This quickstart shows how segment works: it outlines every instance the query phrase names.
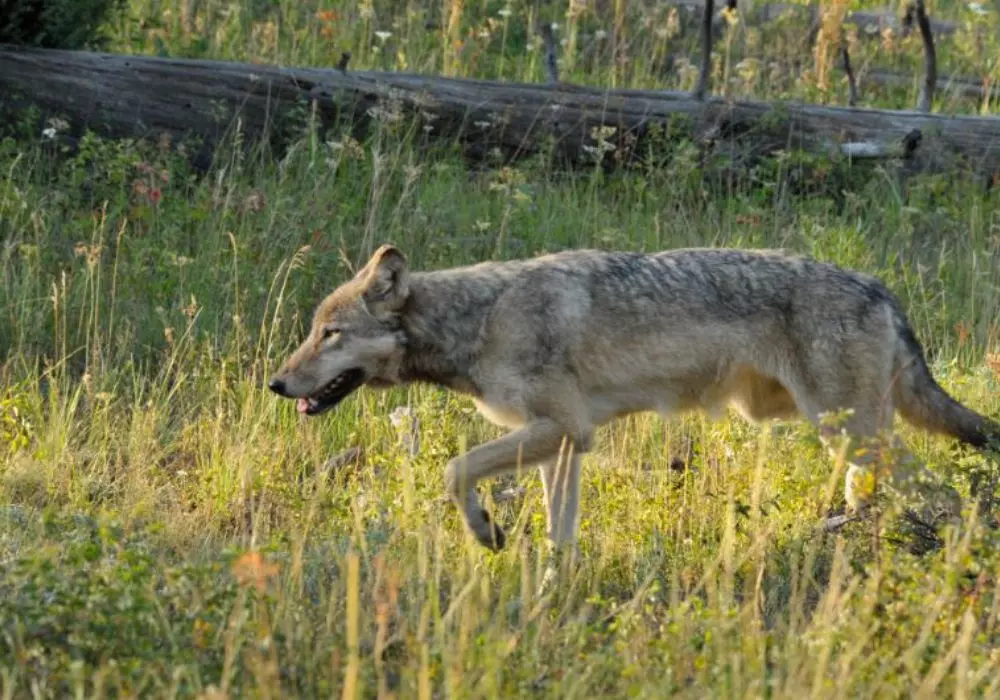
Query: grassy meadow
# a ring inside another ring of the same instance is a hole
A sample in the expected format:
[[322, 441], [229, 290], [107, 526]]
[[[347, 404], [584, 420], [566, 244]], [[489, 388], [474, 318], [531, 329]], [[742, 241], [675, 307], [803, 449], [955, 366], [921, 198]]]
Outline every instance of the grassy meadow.
[[[830, 459], [806, 422], [753, 427], [737, 419], [633, 417], [605, 428], [584, 464], [580, 552], [564, 585], [549, 597], [537, 597], [545, 527], [540, 484], [535, 472], [483, 485], [482, 497], [508, 531], [508, 548], [494, 555], [474, 543], [443, 496], [442, 469], [447, 458], [499, 432], [475, 414], [470, 401], [430, 387], [360, 392], [331, 414], [307, 421], [265, 389], [267, 376], [302, 336], [316, 301], [349, 275], [380, 242], [393, 241], [419, 270], [580, 246], [643, 250], [692, 245], [782, 246], [877, 274], [899, 294], [945, 388], [987, 416], [1000, 415], [1000, 193], [961, 172], [900, 177], [894, 162], [851, 167], [793, 153], [775, 158], [736, 178], [709, 173], [692, 143], [678, 143], [667, 164], [622, 173], [553, 171], [544, 159], [470, 169], [450, 148], [415, 150], [402, 127], [384, 123], [363, 142], [307, 129], [279, 161], [222, 148], [209, 174], [196, 174], [165, 145], [85, 138], [76, 153], [13, 123], [0, 142], [0, 698], [559, 697], [811, 698], [1000, 697], [1000, 534], [990, 510], [981, 515], [968, 497], [971, 478], [995, 469], [980, 455], [899, 425], [908, 446], [966, 498], [965, 522], [924, 547], [887, 502], [884, 516], [823, 534], [817, 525], [842, 505], [843, 464]], [[110, 28], [112, 50], [327, 67], [350, 49], [353, 67], [542, 81], [542, 51], [529, 28], [539, 18], [560, 23], [563, 78], [593, 85], [691, 88], [694, 38], [667, 4], [621, 0], [561, 3], [221, 0], [133, 0]], [[729, 95], [845, 103], [847, 87], [835, 60], [837, 38], [823, 32], [816, 53], [803, 49], [802, 26], [778, 21], [763, 29], [732, 24], [716, 51], [715, 90]], [[997, 34], [998, 10], [938, 2], [930, 11], [961, 26], [938, 50], [942, 73], [1000, 78], [1000, 60], [983, 49], [976, 31]], [[849, 36], [855, 65], [918, 69], [920, 40], [887, 32], [872, 38]], [[909, 88], [862, 87], [863, 105], [904, 107], [915, 100], [917, 79]], [[996, 114], [997, 108], [941, 92], [936, 110]]]

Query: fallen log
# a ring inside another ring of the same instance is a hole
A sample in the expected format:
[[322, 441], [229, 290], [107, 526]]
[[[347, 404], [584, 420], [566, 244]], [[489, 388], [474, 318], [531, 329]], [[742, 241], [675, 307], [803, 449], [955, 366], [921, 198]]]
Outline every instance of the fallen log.
[[[891, 9], [872, 9], [849, 12], [844, 19], [844, 24], [856, 26], [859, 38], [878, 37], [887, 29], [906, 37], [915, 28], [915, 18], [908, 13], [901, 14]], [[754, 5], [748, 9], [745, 20], [751, 27], [772, 23], [786, 16], [798, 19], [810, 25], [816, 24], [819, 20], [817, 4], [807, 5], [777, 2]], [[668, 4], [678, 8], [682, 14], [682, 26], [687, 32], [699, 28], [705, 0], [669, 0]], [[956, 33], [960, 27], [958, 22], [930, 18], [929, 22], [934, 37], [947, 37]], [[714, 12], [713, 30], [720, 34], [727, 25], [722, 15], [724, 8]]]
[[409, 123], [419, 139], [458, 144], [467, 158], [482, 159], [496, 154], [512, 160], [542, 152], [551, 143], [555, 156], [580, 165], [602, 159], [607, 164], [643, 162], [658, 155], [668, 132], [733, 156], [740, 162], [780, 150], [799, 149], [849, 157], [908, 156], [916, 169], [953, 166], [956, 158], [975, 171], [991, 175], [1000, 169], [1000, 118], [963, 116], [787, 103], [694, 99], [687, 93], [667, 91], [607, 90], [594, 87], [504, 83], [413, 74], [302, 68], [0, 46], [0, 111], [7, 113], [33, 103], [46, 116], [61, 116], [75, 129], [88, 128], [102, 135], [157, 138], [165, 133], [174, 141], [190, 135], [201, 137], [209, 150], [238, 122], [245, 140], [286, 136], [294, 117], [314, 113], [322, 125], [348, 124], [360, 134], [377, 122]]
[[[996, 100], [1000, 99], [1000, 85], [988, 81], [984, 79], [960, 76], [939, 76], [936, 80], [936, 91], [942, 95], [981, 100], [987, 99]], [[860, 81], [863, 84], [870, 84], [886, 87], [900, 87], [909, 88], [916, 87], [921, 77], [902, 72], [880, 69], [874, 69], [862, 74]]]
[[[867, 11], [857, 11], [847, 14], [844, 19], [844, 25], [853, 25], [857, 28], [859, 37], [877, 37], [887, 29], [905, 36], [915, 29], [914, 20], [905, 15], [901, 17], [892, 10], [871, 10]], [[798, 5], [772, 4], [774, 5], [764, 5], [752, 12], [753, 19], [760, 22], [774, 21], [787, 12], [802, 12], [813, 22], [819, 21], [817, 9], [814, 5]], [[928, 24], [934, 36], [948, 37], [958, 31], [959, 25], [955, 22], [928, 18]]]

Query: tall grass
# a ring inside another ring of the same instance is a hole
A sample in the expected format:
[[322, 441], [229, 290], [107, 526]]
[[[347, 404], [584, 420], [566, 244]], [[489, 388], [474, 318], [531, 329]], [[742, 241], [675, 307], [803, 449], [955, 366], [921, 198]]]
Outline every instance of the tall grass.
[[[696, 79], [698, 9], [675, 4], [632, 0], [574, 0], [553, 4], [503, 0], [467, 4], [463, 0], [398, 2], [394, 0], [310, 0], [300, 3], [247, 0], [131, 0], [132, 11], [120, 20], [112, 49], [118, 51], [326, 67], [337, 66], [344, 51], [351, 52], [351, 68], [410, 71], [478, 78], [545, 82], [544, 45], [536, 29], [541, 22], [555, 24], [561, 79], [594, 86], [691, 90]], [[847, 104], [847, 83], [837, 54], [842, 31], [847, 34], [864, 106], [914, 105], [919, 89], [922, 55], [919, 33], [886, 26], [875, 32], [835, 26], [841, 13], [886, 8], [874, 0], [861, 2], [822, 4], [824, 21], [811, 57], [802, 38], [809, 32], [807, 13], [791, 11], [767, 24], [737, 14], [724, 24], [716, 49], [712, 82], [718, 94], [755, 99], [796, 99]], [[929, 8], [934, 19], [958, 23], [958, 32], [937, 37], [939, 75], [964, 76], [995, 85], [1000, 77], [1000, 61], [991, 49], [1000, 16], [984, 4], [947, 1]], [[938, 93], [935, 110], [996, 112], [995, 99], [963, 98], [947, 87]], [[879, 67], [912, 74], [912, 84], [889, 88], [866, 81], [866, 73]]]
[[[472, 172], [450, 153], [418, 151], [389, 128], [364, 141], [308, 131], [279, 163], [223, 152], [209, 177], [195, 177], [178, 156], [154, 146], [86, 140], [77, 155], [54, 158], [51, 143], [23, 136], [0, 145], [0, 689], [4, 697], [126, 696], [157, 697], [600, 697], [883, 697], [996, 696], [1000, 680], [997, 534], [972, 506], [933, 552], [913, 555], [907, 533], [891, 518], [853, 524], [834, 536], [816, 531], [825, 513], [840, 507], [844, 464], [828, 458], [811, 427], [800, 422], [757, 428], [733, 419], [631, 417], [604, 429], [585, 463], [580, 553], [554, 597], [538, 597], [544, 527], [540, 485], [533, 472], [485, 486], [483, 497], [512, 535], [507, 550], [491, 555], [472, 543], [441, 491], [441, 466], [461, 449], [497, 434], [464, 399], [430, 387], [360, 392], [330, 416], [306, 422], [265, 390], [266, 377], [299, 338], [317, 300], [350, 274], [377, 243], [393, 240], [420, 269], [583, 246], [643, 250], [689, 245], [783, 246], [878, 274], [900, 295], [945, 387], [984, 413], [995, 414], [1000, 198], [960, 175], [916, 177], [901, 185], [888, 166], [846, 173], [789, 160], [759, 169], [752, 181], [724, 185], [705, 177], [695, 153], [681, 146], [667, 168], [624, 174], [551, 172], [542, 160]], [[508, 5], [365, 5], [136, 3], [132, 21], [118, 30], [119, 48], [321, 64], [348, 48], [362, 66], [444, 69], [445, 55], [422, 16], [441, 12], [444, 30], [469, 43], [467, 29]], [[535, 79], [523, 7], [512, 3], [503, 54], [492, 44], [479, 63], [453, 56], [456, 73]], [[569, 16], [579, 49], [570, 70], [591, 80], [641, 85], [653, 69], [637, 60], [595, 70], [584, 49], [596, 11], [574, 4]], [[900, 427], [912, 450], [967, 496], [969, 475], [984, 463], [941, 440]], [[618, 1], [609, 5], [609, 39], [634, 58], [655, 39], [640, 15], [660, 10]], [[357, 446], [359, 458], [329, 460]]]

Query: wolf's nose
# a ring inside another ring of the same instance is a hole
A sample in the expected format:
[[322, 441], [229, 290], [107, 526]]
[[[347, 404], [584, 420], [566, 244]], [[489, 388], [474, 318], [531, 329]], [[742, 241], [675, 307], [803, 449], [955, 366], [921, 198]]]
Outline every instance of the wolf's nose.
[[275, 393], [282, 396], [287, 396], [285, 383], [282, 379], [274, 378], [270, 380], [268, 385], [269, 389]]

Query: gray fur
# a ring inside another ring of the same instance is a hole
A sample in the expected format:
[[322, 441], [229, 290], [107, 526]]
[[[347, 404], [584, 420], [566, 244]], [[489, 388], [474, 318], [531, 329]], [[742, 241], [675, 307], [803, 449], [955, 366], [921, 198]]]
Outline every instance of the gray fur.
[[[823, 414], [851, 408], [845, 431], [860, 440], [891, 430], [894, 410], [919, 426], [983, 447], [1000, 434], [996, 424], [954, 401], [932, 378], [921, 350], [895, 296], [874, 277], [778, 250], [684, 249], [650, 254], [572, 250], [535, 258], [419, 273], [408, 271], [404, 256], [393, 246], [382, 246], [360, 273], [319, 304], [310, 336], [277, 373], [271, 388], [288, 397], [312, 397], [347, 369], [360, 369], [372, 387], [427, 381], [471, 396], [486, 418], [513, 431], [447, 464], [445, 486], [480, 543], [501, 547], [504, 535], [480, 506], [474, 489], [477, 481], [530, 464], [539, 464], [546, 492], [550, 540], [558, 545], [575, 540], [580, 454], [589, 450], [595, 428], [619, 416], [645, 410], [667, 415], [700, 408], [718, 416], [730, 405], [753, 422], [802, 415], [819, 427]], [[847, 476], [847, 500], [854, 508], [868, 501], [852, 485], [859, 472], [873, 467], [854, 461]], [[825, 441], [834, 434], [822, 427]]]

